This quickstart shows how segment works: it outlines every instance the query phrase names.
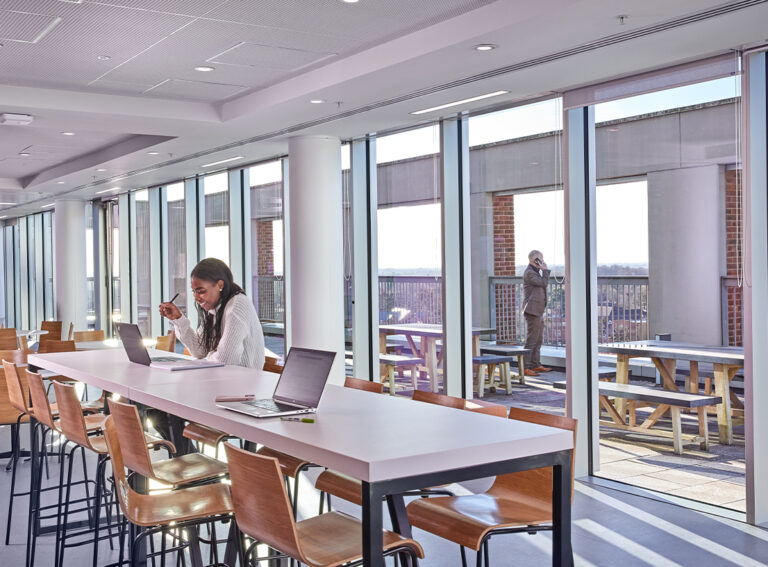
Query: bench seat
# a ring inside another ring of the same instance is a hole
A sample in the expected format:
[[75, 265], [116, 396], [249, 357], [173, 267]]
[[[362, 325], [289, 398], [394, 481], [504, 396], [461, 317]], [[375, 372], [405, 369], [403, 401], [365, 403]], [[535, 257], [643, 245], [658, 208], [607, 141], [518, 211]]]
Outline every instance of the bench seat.
[[[472, 362], [477, 371], [477, 390], [479, 399], [483, 397], [486, 388], [496, 388], [496, 370], [498, 367], [498, 372], [500, 383], [504, 386], [506, 394], [511, 394], [512, 390], [511, 381], [513, 377], [517, 379], [520, 384], [524, 384], [525, 377], [523, 356], [527, 350], [522, 348], [523, 353], [509, 354], [505, 355], [485, 353], [478, 356], [473, 356]], [[518, 366], [518, 374], [512, 377], [511, 370], [511, 362], [517, 362]]]
[[382, 375], [381, 382], [388, 382], [390, 395], [395, 395], [396, 390], [395, 375], [396, 369], [403, 368], [410, 369], [411, 374], [412, 388], [417, 390], [417, 379], [418, 367], [424, 365], [425, 361], [423, 357], [419, 357], [385, 353], [379, 353], [379, 364], [385, 367], [385, 371]]

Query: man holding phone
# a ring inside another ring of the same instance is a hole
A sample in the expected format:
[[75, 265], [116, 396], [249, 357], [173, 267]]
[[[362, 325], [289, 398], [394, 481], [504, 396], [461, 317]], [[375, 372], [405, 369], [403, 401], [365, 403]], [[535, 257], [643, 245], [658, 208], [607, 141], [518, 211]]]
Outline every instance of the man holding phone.
[[525, 355], [525, 375], [536, 376], [540, 372], [547, 372], [552, 369], [541, 365], [540, 353], [543, 337], [543, 315], [546, 309], [547, 299], [547, 288], [550, 275], [550, 271], [544, 261], [542, 252], [533, 249], [528, 255], [529, 263], [523, 275], [523, 283], [524, 297], [523, 310], [526, 322], [526, 337], [525, 348], [530, 349], [530, 353]]

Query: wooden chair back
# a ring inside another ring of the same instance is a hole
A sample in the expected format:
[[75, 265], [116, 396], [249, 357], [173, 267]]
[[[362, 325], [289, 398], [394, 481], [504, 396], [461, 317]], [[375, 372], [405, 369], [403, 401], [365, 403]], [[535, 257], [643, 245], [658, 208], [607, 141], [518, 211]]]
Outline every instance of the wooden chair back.
[[482, 404], [478, 404], [473, 401], [467, 400], [464, 410], [465, 409], [469, 411], [504, 418], [508, 417], [508, 408], [504, 405], [487, 402], [483, 402]]
[[81, 404], [74, 385], [70, 385], [58, 382], [53, 383], [59, 414], [59, 427], [63, 434], [71, 441], [87, 448], [91, 448]]
[[54, 430], [58, 430], [57, 424], [54, 423], [54, 418], [43, 380], [40, 374], [24, 369], [28, 383], [34, 417], [42, 424]]
[[104, 421], [103, 432], [111, 462], [118, 499], [122, 513], [133, 524], [139, 523], [137, 515], [149, 501], [151, 496], [138, 493], [132, 489], [127, 479], [124, 460], [117, 427], [114, 420], [115, 416], [111, 415]]
[[41, 341], [38, 347], [38, 354], [65, 352], [76, 352], [75, 341], [71, 340], [66, 341], [56, 340], [46, 340], [45, 342]]
[[[512, 492], [516, 494], [525, 494], [534, 499], [545, 501], [552, 501], [553, 477], [552, 466], [501, 475], [497, 477], [487, 494], [500, 496], [505, 493]], [[535, 411], [512, 407], [509, 412], [510, 419], [573, 431], [574, 447], [576, 442], [577, 420], [572, 418]], [[571, 482], [573, 490], [574, 478], [574, 471], [573, 466], [574, 452], [572, 452], [571, 473]]]
[[414, 390], [412, 400], [459, 409], [464, 409], [465, 405], [465, 400], [462, 398], [455, 397], [442, 394], [418, 390]]
[[170, 352], [175, 352], [176, 338], [175, 331], [170, 331], [168, 335], [157, 337], [157, 341], [155, 347], [156, 350], [160, 350]]
[[237, 524], [245, 534], [305, 563], [309, 563], [302, 555], [292, 510], [278, 460], [274, 458], [244, 451], [226, 442], [225, 447], [227, 456], [231, 485], [232, 498]]
[[[19, 415], [23, 413], [11, 403], [8, 380], [3, 369], [0, 373], [0, 425], [16, 424]], [[0, 360], [11, 361], [15, 364], [26, 364], [27, 352], [18, 350], [5, 350], [0, 352]]]
[[13, 350], [18, 348], [18, 338], [16, 334], [16, 330], [13, 328], [2, 328], [0, 331], [0, 350]]
[[373, 382], [368, 380], [364, 380], [351, 377], [345, 377], [345, 387], [355, 389], [382, 394], [384, 389], [384, 384], [379, 382]]
[[49, 332], [46, 334], [41, 334], [39, 337], [39, 343], [42, 344], [50, 340], [58, 341], [62, 340], [62, 321], [42, 321], [40, 328], [40, 330], [47, 331]]
[[138, 474], [148, 477], [154, 477], [150, 456], [148, 450], [140, 417], [136, 406], [130, 404], [108, 399], [110, 414], [113, 417], [121, 450], [121, 458], [127, 467]]
[[266, 356], [265, 361], [263, 368], [264, 371], [272, 372], [278, 374], [282, 373], [283, 366], [279, 364], [277, 359], [272, 357]]
[[29, 350], [28, 341], [27, 337], [25, 336], [19, 336], [18, 339], [18, 344], [19, 350], [27, 351]]
[[101, 341], [105, 340], [105, 335], [104, 330], [89, 330], [87, 331], [74, 331], [72, 340], [76, 343], [81, 342]]
[[65, 340], [73, 340], [74, 323], [72, 322], [70, 322], [69, 329], [68, 328], [67, 339]]
[[18, 411], [24, 413], [29, 413], [28, 388], [26, 381], [26, 374], [23, 379], [16, 364], [5, 359], [2, 360], [7, 385], [10, 404]]

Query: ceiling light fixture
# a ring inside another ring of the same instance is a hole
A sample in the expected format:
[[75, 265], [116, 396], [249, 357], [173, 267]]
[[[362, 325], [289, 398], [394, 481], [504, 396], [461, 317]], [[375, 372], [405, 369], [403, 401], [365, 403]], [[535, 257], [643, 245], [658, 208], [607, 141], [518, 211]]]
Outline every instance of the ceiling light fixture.
[[31, 154], [27, 152], [20, 152], [18, 155], [21, 157], [29, 157]]
[[355, 3], [356, 3], [360, 0], [342, 0], [343, 3], [348, 3], [350, 4]]
[[107, 189], [106, 189], [99, 191], [96, 192], [96, 194], [101, 194], [109, 192], [118, 191], [122, 188], [119, 187], [115, 187]]
[[97, 56], [97, 58], [98, 60], [105, 61], [111, 60], [111, 56], [107, 55], [101, 55]]
[[26, 126], [32, 123], [33, 120], [33, 116], [25, 114], [11, 113], [0, 113], [0, 124], [16, 126]]
[[97, 168], [96, 171], [99, 172], [104, 172], [107, 170], [104, 168]]
[[209, 66], [197, 66], [193, 69], [199, 72], [210, 72], [215, 70], [215, 67]]
[[310, 99], [309, 102], [311, 104], [321, 104], [325, 103], [325, 100], [323, 99]]
[[210, 167], [242, 159], [243, 159], [243, 156], [237, 156], [233, 157], [221, 160], [207, 164], [202, 165], [201, 167]]
[[8, 215], [2, 215], [4, 216], [0, 216], [0, 219], [4, 219], [7, 218]]
[[505, 90], [501, 90], [465, 99], [425, 109], [412, 112], [409, 114], [416, 115], [424, 114], [435, 111], [476, 101], [507, 94], [510, 92]]
[[57, 181], [57, 184], [65, 184], [65, 182], [63, 181]]
[[56, 204], [54, 203], [51, 203], [44, 205], [39, 208], [43, 209], [54, 206]]
[[159, 155], [159, 152], [155, 151], [150, 151], [146, 154], [154, 156]]
[[474, 49], [481, 52], [486, 51], [490, 51], [495, 49], [499, 46], [495, 44], [479, 44], [474, 46]]
[[61, 132], [62, 135], [67, 136], [73, 136], [76, 134], [73, 132], [65, 131], [67, 132]]
[[0, 202], [0, 206], [13, 206], [18, 204], [14, 202]]

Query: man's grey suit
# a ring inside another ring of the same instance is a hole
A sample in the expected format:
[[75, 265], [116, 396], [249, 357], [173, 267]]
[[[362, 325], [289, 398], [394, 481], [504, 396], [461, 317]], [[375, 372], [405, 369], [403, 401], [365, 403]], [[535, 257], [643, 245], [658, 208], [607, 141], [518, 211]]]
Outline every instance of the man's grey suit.
[[540, 270], [536, 265], [529, 264], [524, 272], [523, 281], [524, 299], [523, 310], [526, 321], [526, 336], [525, 349], [531, 349], [530, 353], [525, 355], [525, 369], [532, 369], [542, 366], [540, 358], [540, 352], [543, 336], [543, 316], [547, 303], [547, 289], [550, 273], [549, 269]]

